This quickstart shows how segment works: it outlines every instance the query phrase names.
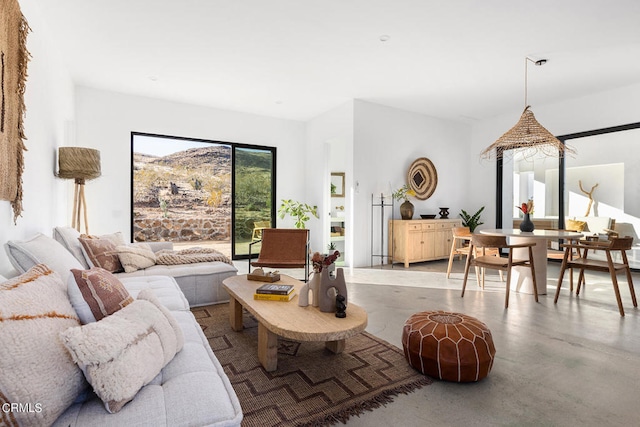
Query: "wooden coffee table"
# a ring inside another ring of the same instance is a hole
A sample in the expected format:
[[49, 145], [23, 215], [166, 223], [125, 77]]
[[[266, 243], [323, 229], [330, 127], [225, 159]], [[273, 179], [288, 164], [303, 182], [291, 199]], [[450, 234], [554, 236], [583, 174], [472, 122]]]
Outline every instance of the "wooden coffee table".
[[311, 306], [303, 307], [298, 306], [298, 299], [299, 293], [304, 283], [285, 275], [281, 275], [281, 279], [274, 283], [294, 285], [296, 294], [289, 302], [255, 300], [253, 298], [255, 291], [263, 282], [248, 280], [244, 274], [224, 279], [223, 286], [230, 294], [230, 323], [233, 331], [242, 331], [243, 327], [242, 316], [242, 307], [246, 309], [259, 321], [258, 332], [258, 359], [266, 371], [271, 372], [277, 370], [277, 337], [300, 341], [325, 341], [326, 348], [337, 354], [342, 352], [345, 347], [345, 339], [364, 331], [367, 325], [367, 312], [359, 306], [349, 302], [346, 310], [347, 318], [337, 318], [334, 313], [321, 312], [319, 308]]

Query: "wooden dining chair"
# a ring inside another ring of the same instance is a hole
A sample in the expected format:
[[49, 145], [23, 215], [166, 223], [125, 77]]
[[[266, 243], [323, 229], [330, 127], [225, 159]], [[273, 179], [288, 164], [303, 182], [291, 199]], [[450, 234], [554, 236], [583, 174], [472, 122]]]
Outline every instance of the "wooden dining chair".
[[[538, 295], [534, 263], [533, 250], [534, 242], [509, 245], [505, 236], [497, 236], [477, 234], [473, 234], [471, 240], [470, 249], [471, 253], [477, 252], [476, 257], [468, 256], [466, 263], [461, 297], [464, 297], [469, 270], [471, 266], [477, 267], [483, 269], [493, 269], [507, 272], [505, 304], [505, 308], [508, 308], [512, 267], [521, 266], [530, 268], [531, 272], [535, 301], [538, 302]], [[513, 258], [513, 250], [517, 248], [528, 248], [528, 259], [517, 259]], [[508, 253], [506, 257], [498, 257], [486, 254], [489, 248], [506, 249]]]
[[[304, 268], [304, 281], [307, 282], [309, 277], [309, 230], [305, 229], [294, 229], [264, 228], [262, 231], [262, 239], [249, 243], [249, 273], [252, 266], [257, 267], [267, 267], [279, 269], [300, 268]], [[252, 246], [258, 243], [262, 243], [257, 261], [251, 261], [252, 257]]]
[[[554, 300], [554, 304], [557, 303], [563, 280], [565, 270], [568, 268], [580, 269], [576, 291], [576, 295], [579, 295], [581, 286], [585, 283], [585, 278], [584, 274], [585, 270], [609, 272], [617, 302], [619, 310], [620, 316], [625, 316], [618, 284], [617, 275], [620, 270], [625, 272], [632, 300], [633, 306], [637, 308], [637, 301], [626, 251], [631, 249], [633, 241], [633, 237], [628, 236], [624, 237], [616, 237], [612, 236], [606, 241], [578, 241], [563, 245], [565, 249], [565, 254], [562, 263]], [[589, 258], [589, 251], [596, 251], [594, 250], [603, 251], [607, 260]], [[580, 251], [580, 256], [572, 259], [569, 254], [574, 250]], [[621, 262], [613, 262], [614, 256], [619, 253]], [[571, 290], [573, 287], [572, 278], [570, 278], [570, 282]]]
[[[472, 235], [469, 227], [453, 227], [452, 232], [453, 236], [451, 249], [448, 264], [446, 277], [449, 279], [452, 268], [452, 266], [455, 256], [468, 256], [470, 248], [466, 243], [470, 242]], [[487, 255], [500, 256], [499, 250], [496, 248], [486, 248]], [[484, 281], [480, 282], [480, 276], [476, 270], [477, 285], [484, 287]], [[503, 281], [502, 271], [500, 271], [500, 280]]]

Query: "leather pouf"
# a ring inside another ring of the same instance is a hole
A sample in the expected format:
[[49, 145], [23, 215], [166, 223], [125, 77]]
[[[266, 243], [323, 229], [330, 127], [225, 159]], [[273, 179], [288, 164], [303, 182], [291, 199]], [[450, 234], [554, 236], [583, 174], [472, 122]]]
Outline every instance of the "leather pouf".
[[492, 368], [495, 353], [495, 349], [490, 330], [484, 323], [473, 317], [458, 313], [439, 311], [429, 311], [414, 314], [406, 321], [403, 330], [402, 340], [405, 357], [410, 365], [424, 374], [447, 381], [466, 382], [478, 381], [487, 376]]

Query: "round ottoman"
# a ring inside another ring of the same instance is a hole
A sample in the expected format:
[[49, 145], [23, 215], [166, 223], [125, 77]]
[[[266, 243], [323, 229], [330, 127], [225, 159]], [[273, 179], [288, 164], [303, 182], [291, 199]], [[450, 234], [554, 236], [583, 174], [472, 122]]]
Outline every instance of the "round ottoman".
[[487, 326], [477, 319], [463, 314], [443, 311], [428, 311], [414, 314], [406, 321], [403, 329], [402, 340], [405, 357], [410, 365], [424, 374], [447, 381], [468, 382], [478, 381], [488, 375], [492, 367], [495, 353], [495, 349], [491, 333]]

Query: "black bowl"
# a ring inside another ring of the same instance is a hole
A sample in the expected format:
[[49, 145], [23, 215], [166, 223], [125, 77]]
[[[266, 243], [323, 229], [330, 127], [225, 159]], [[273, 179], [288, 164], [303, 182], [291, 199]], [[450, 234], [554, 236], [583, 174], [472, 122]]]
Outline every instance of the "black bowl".
[[436, 218], [436, 214], [422, 214], [419, 216], [423, 219], [434, 219]]

